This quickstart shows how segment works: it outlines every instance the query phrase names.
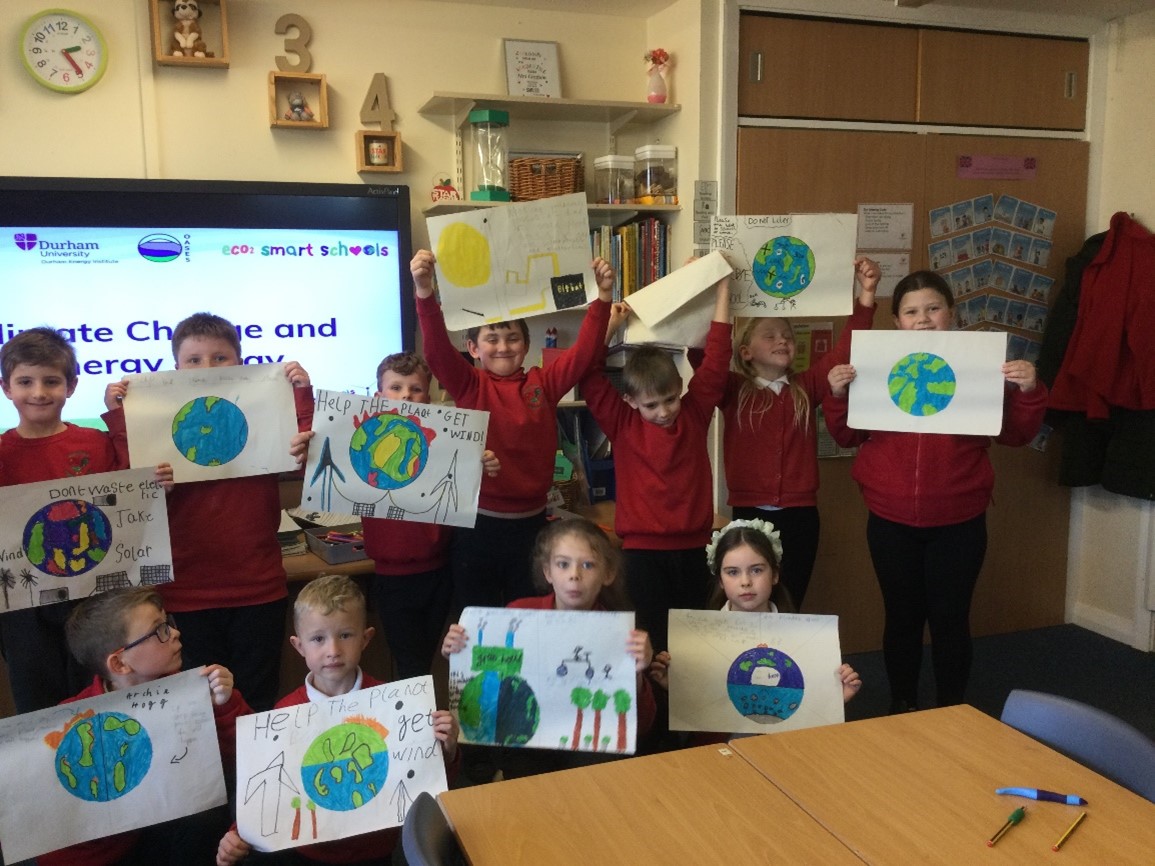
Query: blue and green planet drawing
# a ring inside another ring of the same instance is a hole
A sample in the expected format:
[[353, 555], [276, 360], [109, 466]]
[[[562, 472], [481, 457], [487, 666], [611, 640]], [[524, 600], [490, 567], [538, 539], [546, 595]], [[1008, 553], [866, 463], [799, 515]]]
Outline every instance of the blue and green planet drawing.
[[360, 808], [377, 796], [383, 789], [389, 771], [389, 757], [386, 739], [388, 731], [376, 721], [363, 717], [353, 717], [321, 734], [309, 746], [302, 760], [302, 780], [307, 796], [320, 807], [333, 811], [347, 811]]
[[365, 418], [356, 428], [350, 439], [349, 452], [351, 464], [358, 477], [371, 486], [383, 490], [395, 490], [409, 485], [419, 477], [428, 460], [430, 443], [435, 435], [433, 431], [422, 427], [416, 419], [391, 412], [384, 412]]
[[765, 293], [776, 298], [785, 299], [794, 297], [807, 288], [813, 281], [816, 267], [813, 250], [801, 239], [786, 234], [774, 238], [761, 246], [751, 262], [751, 272], [754, 283]]
[[75, 720], [63, 734], [57, 747], [54, 764], [58, 780], [68, 793], [79, 799], [91, 802], [105, 802], [115, 800], [129, 793], [141, 783], [151, 767], [153, 748], [147, 732], [138, 720], [118, 712], [103, 712]]
[[101, 509], [84, 500], [61, 500], [49, 504], [35, 512], [25, 525], [22, 541], [24, 550], [30, 564], [46, 574], [67, 577], [81, 575], [100, 564], [108, 552], [112, 539], [111, 523]]
[[946, 360], [930, 352], [916, 352], [905, 356], [892, 367], [887, 380], [889, 395], [894, 404], [904, 413], [918, 417], [932, 416], [946, 409], [956, 393], [957, 384], [955, 372]]
[[738, 712], [752, 721], [763, 724], [774, 724], [790, 718], [800, 706], [804, 698], [805, 684], [802, 672], [794, 659], [783, 651], [765, 646], [760, 646], [742, 652], [730, 666], [727, 676], [727, 690], [730, 701]]
[[172, 424], [172, 440], [178, 451], [189, 461], [201, 466], [218, 466], [226, 464], [234, 459], [244, 450], [248, 435], [248, 424], [244, 412], [233, 402], [217, 396], [203, 396], [188, 402], [174, 416]]

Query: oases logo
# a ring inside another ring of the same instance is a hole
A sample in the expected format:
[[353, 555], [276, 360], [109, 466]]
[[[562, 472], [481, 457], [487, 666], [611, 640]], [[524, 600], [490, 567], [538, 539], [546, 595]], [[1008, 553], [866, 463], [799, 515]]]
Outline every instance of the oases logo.
[[137, 249], [139, 254], [145, 259], [152, 262], [161, 263], [171, 262], [181, 255], [184, 249], [182, 243], [171, 235], [156, 233], [147, 236], [138, 241]]

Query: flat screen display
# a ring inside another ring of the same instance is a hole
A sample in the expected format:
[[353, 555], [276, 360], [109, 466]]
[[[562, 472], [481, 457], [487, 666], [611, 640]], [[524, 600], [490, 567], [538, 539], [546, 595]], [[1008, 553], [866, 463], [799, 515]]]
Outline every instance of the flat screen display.
[[[4, 299], [0, 311], [0, 344], [29, 327], [52, 326], [73, 343], [78, 359], [78, 386], [64, 413], [65, 420], [92, 424], [104, 410], [104, 387], [126, 375], [173, 368], [172, 328], [185, 317], [201, 310], [222, 316], [238, 327], [245, 364], [297, 360], [309, 373], [314, 387], [372, 394], [376, 367], [384, 355], [413, 347], [414, 313], [408, 271], [411, 243], [408, 187], [400, 186], [203, 181], [0, 177], [0, 275]], [[0, 430], [15, 426], [18, 418], [9, 400], [0, 400]]]

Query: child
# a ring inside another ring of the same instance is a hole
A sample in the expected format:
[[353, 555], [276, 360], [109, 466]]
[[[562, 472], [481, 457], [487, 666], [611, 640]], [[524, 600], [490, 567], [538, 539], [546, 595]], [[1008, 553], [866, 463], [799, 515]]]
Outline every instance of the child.
[[467, 606], [497, 606], [532, 593], [530, 558], [534, 539], [545, 522], [546, 497], [552, 482], [557, 442], [556, 406], [592, 363], [608, 321], [614, 274], [607, 262], [597, 258], [592, 264], [600, 297], [589, 306], [575, 345], [548, 368], [522, 368], [530, 345], [525, 320], [487, 324], [468, 330], [468, 353], [482, 363], [479, 370], [464, 359], [450, 341], [439, 306], [433, 295], [434, 255], [421, 249], [411, 261], [421, 333], [429, 367], [459, 408], [490, 410], [488, 445], [502, 457], [503, 469], [500, 477], [483, 479], [475, 528], [455, 531], [450, 550], [455, 611]]
[[[110, 385], [105, 394], [109, 411], [102, 416], [109, 433], [61, 421], [64, 404], [77, 387], [77, 361], [72, 345], [51, 328], [37, 327], [17, 334], [0, 347], [0, 373], [4, 395], [12, 401], [19, 415], [18, 425], [0, 435], [0, 486], [31, 483], [123, 469], [129, 467], [123, 412], [115, 402], [116, 385]], [[7, 612], [0, 619], [0, 646], [7, 664], [16, 713], [24, 713], [58, 704], [86, 683], [84, 672], [67, 651], [64, 623], [77, 602], [71, 601]]]
[[649, 630], [656, 650], [666, 649], [667, 613], [670, 608], [697, 608], [705, 602], [709, 578], [702, 552], [713, 526], [712, 476], [707, 447], [707, 433], [714, 411], [724, 391], [730, 351], [729, 278], [717, 282], [713, 321], [708, 335], [703, 364], [690, 381], [687, 393], [682, 397], [682, 380], [668, 352], [653, 345], [634, 349], [623, 369], [624, 401], [602, 371], [605, 354], [603, 346], [594, 369], [581, 380], [581, 391], [595, 420], [613, 444], [617, 490], [615, 530], [623, 540], [629, 594], [636, 604], [639, 626]]
[[[938, 705], [962, 703], [971, 666], [970, 604], [987, 545], [985, 512], [993, 493], [994, 476], [988, 453], [991, 437], [972, 435], [853, 430], [847, 426], [847, 388], [856, 376], [852, 365], [838, 365], [829, 372], [831, 392], [822, 405], [832, 437], [843, 447], [858, 446], [852, 474], [862, 490], [869, 512], [866, 537], [884, 601], [885, 617], [883, 652], [890, 686], [892, 713], [916, 709], [924, 626], [929, 623]], [[902, 330], [949, 330], [954, 298], [947, 281], [932, 271], [917, 271], [902, 279], [895, 288], [891, 306], [895, 325]], [[1039, 430], [1047, 404], [1047, 393], [1030, 362], [1018, 360], [1001, 365], [1006, 382], [1002, 432], [993, 440], [1008, 445], [1027, 445]]]
[[[791, 612], [790, 594], [779, 581], [783, 559], [779, 532], [767, 520], [734, 520], [721, 530], [714, 533], [706, 552], [708, 566], [716, 581], [711, 607], [719, 605], [722, 611], [761, 612]], [[856, 671], [844, 662], [836, 672], [841, 683], [844, 703], [850, 701], [861, 689], [861, 680]], [[650, 676], [664, 689], [668, 689], [668, 671], [671, 659], [668, 650], [656, 655], [650, 668]]]
[[[287, 601], [286, 574], [277, 537], [281, 508], [277, 474], [178, 484], [167, 498], [174, 581], [159, 587], [168, 609], [181, 615], [186, 659], [193, 667], [218, 658], [234, 671], [239, 685], [257, 711], [269, 710], [276, 698]], [[173, 331], [172, 348], [177, 370], [241, 365], [242, 355], [238, 331], [229, 321], [208, 313], [197, 313], [180, 322]], [[298, 363], [285, 364], [286, 377], [292, 382], [299, 430], [307, 431], [311, 424], [313, 405], [309, 376]], [[304, 449], [305, 434], [298, 434], [290, 445]]]
[[[309, 671], [302, 686], [277, 702], [276, 709], [312, 702], [320, 703], [350, 692], [383, 684], [359, 668], [360, 657], [375, 631], [368, 626], [365, 598], [355, 582], [348, 576], [334, 574], [318, 577], [302, 588], [294, 605], [294, 634], [290, 638], [291, 644], [304, 659]], [[278, 857], [278, 862], [302, 863], [388, 864], [400, 837], [399, 827], [293, 849]], [[431, 723], [436, 739], [441, 742], [445, 761], [452, 774], [457, 766], [457, 721], [449, 711], [437, 710], [432, 713]], [[219, 842], [216, 863], [220, 866], [231, 866], [251, 852], [251, 846], [240, 837], [234, 825]]]
[[820, 529], [817, 495], [819, 481], [815, 411], [829, 390], [827, 374], [833, 365], [847, 361], [852, 330], [872, 328], [875, 293], [881, 273], [878, 264], [862, 256], [855, 260], [855, 277], [861, 289], [857, 305], [836, 346], [798, 375], [790, 371], [795, 355], [794, 333], [787, 318], [750, 318], [735, 343], [734, 364], [738, 371], [730, 373], [720, 406], [723, 416], [723, 462], [734, 519], [771, 518], [792, 553], [782, 564], [782, 580], [797, 608], [801, 609], [815, 561]]
[[[67, 621], [68, 645], [77, 659], [96, 675], [88, 687], [64, 703], [95, 697], [110, 691], [131, 688], [178, 672], [182, 669], [181, 634], [172, 617], [166, 614], [161, 597], [152, 587], [135, 587], [113, 590], [82, 600]], [[39, 866], [111, 866], [123, 863], [205, 864], [213, 861], [213, 842], [228, 825], [228, 809], [224, 806], [139, 830], [112, 835], [38, 857]], [[211, 693], [221, 757], [227, 780], [235, 771], [235, 724], [238, 716], [252, 712], [234, 685], [230, 670], [215, 664], [201, 669]]]
[[[373, 603], [380, 617], [398, 678], [405, 679], [429, 673], [432, 659], [438, 647], [449, 611], [452, 586], [448, 561], [448, 550], [453, 528], [443, 525], [372, 518], [362, 520], [366, 553], [374, 562], [376, 575], [371, 588]], [[384, 357], [377, 370], [377, 397], [427, 404], [431, 401], [430, 390], [431, 373], [425, 362], [416, 353], [402, 352]], [[492, 451], [483, 454], [484, 471], [492, 478], [501, 466]]]
[[[620, 572], [621, 559], [616, 548], [598, 526], [582, 517], [551, 521], [537, 536], [534, 553], [534, 569], [540, 576], [540, 588], [553, 590], [547, 594], [517, 599], [508, 604], [509, 608], [544, 610], [585, 611], [626, 610], [629, 606], [617, 578]], [[501, 769], [505, 779], [602, 762], [608, 756], [596, 753], [512, 748], [503, 750]], [[626, 650], [635, 660], [637, 672], [637, 720], [639, 741], [651, 729], [656, 713], [656, 705], [647, 678], [643, 676], [652, 658], [652, 650], [645, 630], [633, 629], [627, 642]], [[442, 654], [447, 658], [465, 648], [468, 633], [459, 623], [449, 627], [442, 646]]]

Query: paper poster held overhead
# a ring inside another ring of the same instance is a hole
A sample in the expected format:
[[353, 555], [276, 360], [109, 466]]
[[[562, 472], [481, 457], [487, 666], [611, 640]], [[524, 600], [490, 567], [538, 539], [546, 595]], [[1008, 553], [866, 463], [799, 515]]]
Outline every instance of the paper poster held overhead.
[[598, 295], [591, 263], [586, 195], [578, 193], [500, 207], [427, 218], [431, 247], [435, 254], [437, 283], [447, 327], [452, 330], [463, 330], [484, 324], [530, 317], [583, 306]]
[[722, 252], [734, 268], [735, 276], [730, 308], [736, 316], [797, 316], [848, 315], [852, 312], [856, 247], [857, 219], [856, 214], [792, 214], [756, 216], [715, 216], [711, 224], [710, 247]]
[[935, 331], [860, 331], [854, 334], [849, 358], [858, 375], [849, 388], [848, 426], [862, 430], [886, 430], [902, 432], [967, 434], [995, 436], [1000, 432], [1003, 420], [1004, 378], [1001, 370], [1006, 354], [1006, 333]]
[[679, 269], [629, 296], [628, 302], [634, 314], [627, 323], [626, 342], [631, 343], [655, 342], [680, 346], [699, 347], [704, 346], [715, 306], [715, 296], [706, 290], [731, 274], [733, 269], [720, 252], [715, 251]]

